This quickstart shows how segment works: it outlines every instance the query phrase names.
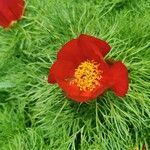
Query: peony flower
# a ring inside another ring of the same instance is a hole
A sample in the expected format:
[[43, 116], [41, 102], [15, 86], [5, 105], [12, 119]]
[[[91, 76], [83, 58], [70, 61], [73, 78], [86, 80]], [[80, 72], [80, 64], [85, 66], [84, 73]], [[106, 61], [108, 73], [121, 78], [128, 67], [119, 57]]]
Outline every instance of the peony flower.
[[61, 89], [65, 92], [67, 97], [78, 102], [86, 102], [90, 100], [94, 99], [100, 95], [106, 90], [110, 89], [115, 92], [116, 96], [125, 96], [128, 90], [128, 72], [126, 67], [121, 61], [117, 61], [112, 63], [105, 61], [104, 56], [110, 51], [111, 47], [104, 41], [94, 37], [87, 35], [82, 34], [76, 39], [74, 39], [65, 44], [60, 50], [57, 55], [57, 59], [52, 66], [50, 70], [48, 78], [48, 82], [53, 84], [57, 83]]
[[5, 28], [10, 27], [14, 21], [16, 21], [22, 17], [24, 10], [24, 0], [0, 0], [0, 26], [4, 27]]

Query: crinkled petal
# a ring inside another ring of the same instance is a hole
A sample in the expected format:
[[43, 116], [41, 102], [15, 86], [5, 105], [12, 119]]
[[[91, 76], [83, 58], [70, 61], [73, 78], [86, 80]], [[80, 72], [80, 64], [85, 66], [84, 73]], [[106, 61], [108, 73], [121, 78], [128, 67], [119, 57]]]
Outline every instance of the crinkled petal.
[[72, 95], [67, 95], [67, 97], [77, 102], [89, 102], [87, 101], [91, 100], [91, 92], [84, 92], [80, 93], [80, 94], [76, 96], [77, 95], [73, 95], [71, 94]]
[[80, 96], [81, 91], [80, 91], [79, 87], [78, 87], [74, 84], [70, 84], [70, 82], [62, 80], [57, 82], [59, 83], [58, 84], [63, 90], [66, 94], [66, 96], [72, 99], [73, 100], [77, 101], [79, 100], [75, 98], [77, 97], [81, 97]]
[[99, 59], [103, 59], [103, 57], [97, 46], [98, 45], [93, 44], [93, 43], [88, 41], [84, 38], [82, 38], [82, 34], [81, 36], [78, 37], [80, 38], [74, 39], [65, 44], [58, 53], [57, 58], [57, 59], [61, 59], [71, 61], [75, 64], [76, 64], [76, 66], [80, 64], [81, 61], [90, 60], [100, 61], [99, 60]]
[[89, 35], [81, 34], [79, 38], [81, 39], [79, 40], [81, 40], [86, 44], [87, 44], [88, 47], [90, 42], [91, 44], [98, 47], [97, 51], [98, 49], [98, 53], [100, 51], [103, 57], [109, 52], [111, 48], [109, 44], [106, 42], [102, 40]]
[[77, 102], [86, 102], [90, 100], [91, 100], [91, 94], [92, 92], [91, 91], [83, 92], [85, 91], [80, 91], [79, 86], [78, 88], [76, 84], [70, 84], [69, 82], [65, 81], [59, 81], [58, 83], [59, 85], [63, 90], [66, 94], [67, 97]]
[[128, 79], [128, 71], [126, 67], [121, 61], [118, 61], [111, 66], [111, 70], [110, 73], [111, 71], [112, 81], [112, 85], [111, 89], [115, 92], [117, 96], [125, 96], [125, 94], [126, 94], [128, 90], [128, 85], [129, 87], [128, 82], [129, 82]]
[[80, 35], [78, 39], [78, 44], [80, 48], [80, 53], [82, 53], [82, 55], [85, 59], [86, 60], [93, 60], [98, 62], [100, 60], [98, 59], [103, 59], [103, 57], [97, 46], [98, 45], [96, 45], [89, 41], [85, 38], [84, 37], [83, 35]]
[[109, 89], [112, 84], [111, 78], [110, 69], [109, 65], [104, 62], [100, 64], [99, 68], [102, 72], [102, 77], [100, 81], [100, 85], [95, 88], [92, 92], [91, 95], [91, 99], [94, 99], [100, 95], [106, 90]]
[[74, 67], [73, 63], [67, 61], [61, 60], [57, 61], [52, 65], [52, 66], [49, 72], [48, 81], [50, 83], [56, 83], [57, 81], [64, 80], [68, 78], [69, 78], [73, 77], [75, 69], [75, 65]]
[[81, 50], [78, 44], [78, 39], [74, 39], [70, 41], [65, 44], [58, 53], [57, 55], [57, 59], [60, 60], [66, 60], [74, 63], [75, 64], [77, 65], [75, 66], [79, 65], [80, 62], [84, 59], [82, 55]]
[[21, 18], [21, 17], [23, 14], [24, 8], [24, 4], [25, 4], [24, 0], [5, 0], [8, 5], [8, 7], [13, 14], [14, 15], [14, 19], [16, 19], [16, 20]]
[[7, 27], [9, 27], [13, 21], [15, 21], [19, 19], [20, 19], [23, 14], [24, 10], [24, 1], [22, 0], [0, 0], [0, 26]]

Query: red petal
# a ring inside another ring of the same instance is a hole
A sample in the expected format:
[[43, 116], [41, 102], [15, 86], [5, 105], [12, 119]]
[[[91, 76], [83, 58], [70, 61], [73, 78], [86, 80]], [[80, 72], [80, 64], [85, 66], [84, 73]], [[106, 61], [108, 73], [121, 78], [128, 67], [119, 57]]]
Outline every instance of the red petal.
[[74, 84], [70, 84], [69, 82], [63, 81], [59, 81], [58, 83], [59, 85], [63, 90], [65, 92], [67, 97], [77, 102], [86, 102], [90, 100], [91, 100], [91, 92], [86, 92], [80, 91], [79, 87], [78, 87]]
[[81, 41], [83, 41], [88, 44], [91, 43], [96, 46], [97, 46], [100, 51], [102, 55], [103, 56], [104, 56], [109, 52], [111, 48], [108, 43], [100, 39], [96, 38], [95, 37], [83, 34], [81, 34], [79, 38], [83, 40]]
[[[92, 91], [86, 92], [80, 91], [80, 90], [76, 85], [72, 84], [71, 84], [65, 80], [64, 79], [70, 78], [74, 76], [74, 74], [75, 66], [71, 63], [68, 61], [61, 60], [59, 57], [59, 60], [54, 63], [50, 71], [49, 77], [49, 81], [50, 83], [54, 83], [57, 82], [62, 89], [63, 89], [67, 96], [68, 97], [78, 102], [86, 102], [92, 99], [94, 99], [102, 93], [107, 87], [109, 82], [108, 83], [107, 77], [105, 77], [109, 69], [109, 66], [105, 63], [103, 59], [99, 59], [100, 64], [99, 69], [103, 71], [103, 76], [104, 76], [101, 81], [101, 86], [96, 88], [95, 90], [91, 92]], [[69, 74], [69, 72], [71, 69], [72, 71]], [[109, 74], [108, 76], [110, 77]]]
[[20, 19], [23, 14], [24, 8], [24, 1], [22, 0], [0, 0], [0, 25], [4, 27], [9, 27], [11, 25], [12, 21], [16, 21], [16, 20]]
[[72, 100], [79, 101], [74, 98], [77, 97], [80, 95], [80, 89], [74, 84], [70, 84], [69, 82], [65, 81], [58, 81], [59, 86], [62, 88], [65, 93], [66, 93], [67, 97], [71, 98]]
[[61, 60], [57, 61], [52, 65], [52, 66], [49, 73], [48, 80], [49, 83], [54, 83], [60, 80], [63, 80], [67, 78], [73, 77], [75, 69], [74, 65], [70, 62], [62, 60], [60, 61]]
[[69, 95], [71, 98], [79, 102], [87, 102], [96, 98], [103, 93], [106, 89], [110, 88], [111, 84], [111, 79], [109, 73], [110, 68], [107, 63], [106, 64], [103, 60], [99, 60], [100, 63], [99, 70], [103, 71], [102, 72], [102, 77], [100, 81], [100, 86], [97, 86], [93, 91], [81, 92], [78, 96], [76, 95], [77, 96], [73, 95], [74, 96], [70, 95]]
[[112, 81], [113, 85], [112, 84], [112, 89], [116, 94], [118, 96], [125, 96], [126, 92], [127, 94], [128, 88], [128, 71], [125, 65], [120, 61], [116, 62], [116, 63], [112, 65], [111, 70]]
[[80, 49], [80, 53], [82, 53], [82, 55], [85, 59], [86, 60], [93, 60], [98, 62], [100, 60], [98, 59], [103, 59], [103, 57], [99, 50], [97, 46], [85, 38], [84, 37], [83, 35], [80, 35], [78, 39], [78, 43], [81, 50]]
[[10, 22], [11, 21], [7, 20], [1, 12], [0, 10], [0, 26], [6, 27], [9, 26]]
[[[73, 100], [79, 102], [87, 102], [96, 98], [104, 92], [108, 87], [107, 85], [109, 85], [105, 82], [108, 82], [104, 79], [102, 79], [100, 86], [99, 86], [92, 91], [80, 91], [78, 87], [76, 86], [74, 84], [74, 88], [70, 86], [71, 85], [65, 85], [69, 87], [61, 86], [63, 90], [67, 93], [67, 97], [68, 97]], [[74, 89], [76, 87], [76, 90]]]
[[60, 85], [61, 84], [59, 84], [62, 89], [67, 93], [67, 97], [71, 98], [71, 99], [76, 101], [79, 102], [87, 102], [98, 97], [101, 94], [107, 89], [110, 87], [111, 76], [107, 73], [109, 73], [109, 67], [104, 61], [102, 64], [101, 62], [99, 69], [103, 71], [102, 78], [100, 82], [100, 86], [98, 86], [92, 91], [80, 91], [78, 87], [75, 85], [71, 85], [67, 83], [66, 82]]
[[20, 19], [23, 14], [24, 7], [24, 3], [25, 4], [23, 0], [5, 0], [8, 5], [9, 8], [12, 13], [13, 13], [14, 17], [15, 20]]
[[[77, 102], [87, 102], [92, 99], [89, 98], [89, 96], [90, 98], [89, 93], [83, 93], [81, 96], [81, 94], [78, 96], [71, 95], [67, 95], [67, 97]], [[84, 94], [86, 95], [83, 95]]]
[[94, 90], [93, 92], [92, 90], [91, 97], [93, 99], [94, 99], [100, 95], [112, 85], [111, 82], [112, 84], [110, 72], [110, 67], [104, 62], [105, 63], [101, 63], [99, 68], [102, 72], [103, 71], [101, 80], [100, 81], [100, 86], [99, 86], [95, 89]]
[[81, 54], [81, 50], [78, 44], [78, 40], [76, 39], [74, 39], [70, 41], [65, 44], [58, 53], [57, 56], [58, 61], [59, 59], [62, 60], [66, 60], [72, 62], [78, 66], [80, 62], [84, 59], [82, 55]]
[[102, 55], [99, 50], [97, 46], [90, 42], [86, 40], [81, 36], [81, 37], [80, 37], [76, 39], [74, 39], [65, 44], [58, 53], [57, 58], [58, 59], [60, 59], [70, 61], [74, 63], [75, 65], [76, 63], [76, 68], [80, 63], [81, 61], [90, 60], [94, 60], [98, 62], [101, 59], [103, 59]]

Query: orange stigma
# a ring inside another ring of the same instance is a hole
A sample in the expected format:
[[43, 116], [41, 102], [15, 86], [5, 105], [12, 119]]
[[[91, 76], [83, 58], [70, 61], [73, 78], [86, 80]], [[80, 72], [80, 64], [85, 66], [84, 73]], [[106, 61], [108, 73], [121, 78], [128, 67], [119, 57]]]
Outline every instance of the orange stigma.
[[81, 91], [92, 91], [95, 87], [100, 85], [100, 79], [102, 78], [101, 73], [102, 75], [102, 71], [98, 69], [100, 64], [92, 60], [93, 61], [87, 60], [88, 61], [81, 62], [79, 66], [78, 66], [76, 70], [75, 68], [74, 80], [71, 81], [71, 83], [76, 83], [78, 87], [79, 87]]

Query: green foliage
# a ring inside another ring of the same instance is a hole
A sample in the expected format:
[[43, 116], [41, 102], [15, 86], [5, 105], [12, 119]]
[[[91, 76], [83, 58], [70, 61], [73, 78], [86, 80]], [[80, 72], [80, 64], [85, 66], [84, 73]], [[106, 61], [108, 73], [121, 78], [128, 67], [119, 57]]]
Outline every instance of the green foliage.
[[[76, 0], [53, 0], [49, 1], [45, 0], [26, 1], [26, 9], [25, 16], [9, 30], [0, 29], [0, 123], [0, 149], [3, 150], [133, 150], [137, 145], [141, 150], [144, 143], [147, 150], [150, 148], [150, 68], [150, 3], [146, 0]], [[85, 104], [76, 103], [67, 99], [62, 91], [55, 85], [51, 85], [47, 83], [47, 76], [51, 65], [54, 61], [58, 51], [64, 43], [73, 38], [77, 37], [80, 33], [84, 33], [99, 37], [109, 42], [112, 47], [112, 51], [106, 56], [115, 58], [124, 62], [128, 68], [130, 80], [130, 87], [127, 96], [123, 98], [118, 98], [110, 91], [101, 96], [95, 100]]]

